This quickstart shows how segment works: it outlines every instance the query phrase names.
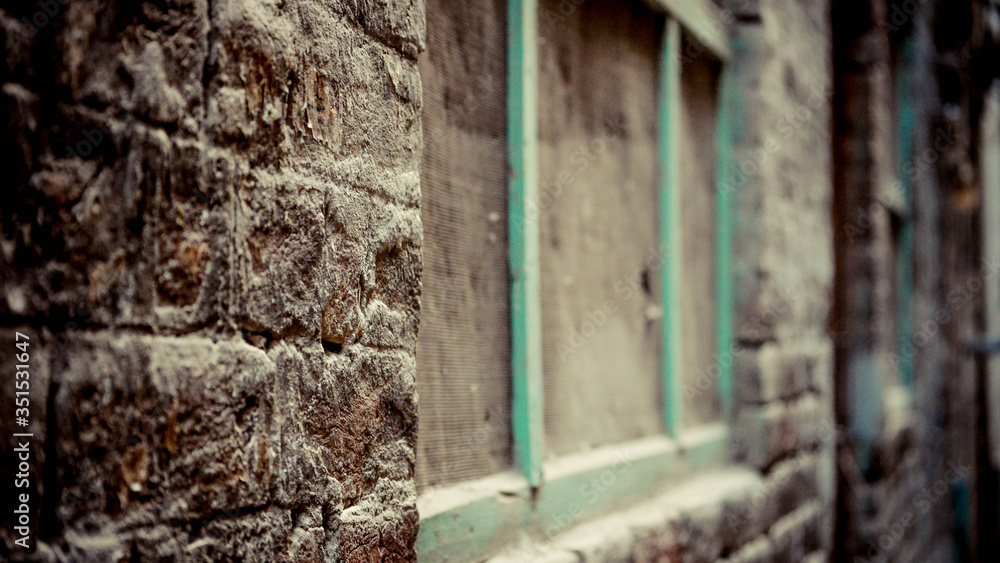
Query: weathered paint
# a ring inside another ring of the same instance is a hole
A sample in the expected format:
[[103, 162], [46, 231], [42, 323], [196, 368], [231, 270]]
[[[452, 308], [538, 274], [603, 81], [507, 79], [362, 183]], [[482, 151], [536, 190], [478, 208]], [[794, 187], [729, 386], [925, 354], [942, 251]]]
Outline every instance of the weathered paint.
[[[681, 27], [677, 19], [668, 18], [662, 45], [659, 107], [660, 125], [661, 203], [661, 244], [666, 256], [661, 277], [661, 284], [664, 315], [662, 350], [665, 426], [672, 437], [679, 436], [683, 420], [682, 385], [680, 373], [682, 348], [679, 303], [679, 278], [682, 269], [680, 247], [680, 180], [678, 112], [680, 107], [680, 72]], [[717, 346], [720, 368], [718, 390], [725, 420], [729, 420], [732, 409], [732, 315], [733, 299], [731, 245], [733, 187], [731, 176], [731, 124], [738, 109], [738, 93], [728, 65], [723, 64], [720, 79], [716, 138], [717, 148], [716, 179], [716, 238]]]
[[848, 389], [849, 421], [849, 430], [857, 445], [859, 466], [866, 473], [870, 466], [872, 446], [880, 439], [884, 418], [883, 385], [874, 356], [870, 350], [857, 349], [849, 360], [848, 373], [850, 385]]
[[[502, 542], [524, 527], [528, 519], [529, 504], [520, 499], [513, 503], [498, 494], [476, 499], [457, 508], [422, 519], [415, 546], [420, 561], [467, 561], [480, 559], [484, 555], [502, 547]], [[527, 483], [518, 493], [523, 497], [529, 496]]]
[[[519, 531], [541, 537], [556, 534], [575, 524], [642, 501], [683, 476], [726, 463], [730, 436], [724, 424], [682, 434], [683, 400], [680, 377], [680, 313], [677, 307], [680, 269], [679, 136], [681, 26], [676, 19], [668, 18], [661, 51], [660, 90], [661, 244], [666, 255], [661, 280], [664, 315], [663, 356], [664, 413], [666, 428], [675, 441], [666, 440], [658, 451], [637, 457], [620, 456], [599, 465], [548, 477], [543, 485], [544, 429], [542, 425], [542, 388], [539, 278], [537, 120], [536, 0], [515, 0], [509, 5], [508, 98], [508, 138], [510, 158], [510, 258], [512, 277], [512, 340], [514, 439], [518, 465], [526, 480], [521, 487], [471, 498], [467, 503], [422, 519], [416, 547], [420, 559], [440, 561], [465, 561], [494, 552]], [[720, 284], [719, 331], [720, 350], [729, 350], [731, 338], [730, 225], [729, 196], [721, 197], [729, 168], [729, 114], [733, 108], [720, 106], [719, 194], [720, 240], [719, 271], [727, 280]], [[719, 383], [727, 410], [731, 402], [730, 372], [725, 369]], [[734, 95], [736, 90], [724, 82], [726, 96]], [[630, 444], [619, 446], [625, 452]]]
[[509, 191], [509, 256], [512, 281], [511, 291], [512, 417], [515, 458], [531, 486], [536, 487], [541, 484], [544, 446], [539, 243], [538, 190], [539, 181], [537, 95], [538, 68], [537, 37], [537, 0], [511, 0], [508, 6], [508, 144], [510, 172]]
[[728, 32], [730, 13], [722, 10], [714, 2], [701, 0], [647, 0], [653, 7], [667, 12], [671, 19], [676, 19], [685, 31], [695, 38], [701, 46], [708, 50], [715, 58], [724, 61], [733, 57], [729, 42]]
[[680, 58], [681, 30], [677, 20], [668, 17], [662, 44], [660, 68], [659, 119], [659, 155], [661, 171], [660, 202], [660, 242], [664, 257], [661, 275], [661, 297], [664, 314], [662, 332], [662, 372], [665, 428], [671, 436], [677, 438], [681, 430], [683, 418], [683, 397], [681, 375], [681, 356], [682, 352], [679, 300], [679, 278], [681, 271], [679, 136], [678, 112], [680, 107]]
[[701, 470], [722, 466], [727, 458], [719, 453], [728, 449], [728, 434], [710, 433], [698, 440], [689, 442], [687, 450], [680, 450], [675, 446], [667, 446], [660, 452], [643, 457], [630, 457], [624, 451], [608, 464], [589, 468], [547, 481], [540, 491], [533, 515], [533, 531], [548, 536], [552, 536], [574, 525], [638, 503], [665, 489], [681, 476], [692, 475]]
[[583, 468], [549, 478], [534, 498], [526, 482], [519, 488], [472, 498], [453, 509], [425, 517], [421, 522], [416, 547], [420, 560], [439, 561], [464, 561], [481, 559], [504, 546], [520, 532], [539, 538], [552, 537], [575, 525], [646, 500], [683, 477], [725, 465], [729, 438], [725, 428], [721, 425], [685, 436], [679, 445], [663, 437], [642, 455], [630, 455], [634, 444], [624, 444], [610, 448], [613, 453], [605, 463], [593, 466], [582, 463]]
[[731, 151], [730, 122], [734, 119], [731, 101], [739, 96], [729, 66], [724, 64], [720, 76], [716, 142], [717, 150], [716, 189], [717, 253], [716, 278], [717, 290], [717, 353], [720, 358], [718, 388], [724, 421], [731, 420], [733, 397], [732, 379], [733, 317], [732, 267], [731, 214], [733, 197], [731, 175]]
[[913, 202], [911, 168], [914, 154], [913, 147], [913, 137], [916, 124], [916, 114], [913, 102], [911, 73], [915, 56], [916, 43], [911, 34], [904, 42], [901, 62], [897, 76], [897, 86], [895, 94], [897, 110], [897, 150], [898, 178], [901, 186], [904, 209], [900, 232], [899, 253], [897, 257], [898, 288], [897, 325], [898, 334], [897, 355], [899, 359], [900, 381], [904, 385], [912, 389], [914, 352], [913, 345], [912, 312], [914, 243]]
[[968, 563], [973, 560], [970, 550], [972, 543], [972, 531], [970, 527], [971, 505], [969, 482], [965, 479], [960, 479], [951, 486], [952, 511], [954, 535], [954, 563]]

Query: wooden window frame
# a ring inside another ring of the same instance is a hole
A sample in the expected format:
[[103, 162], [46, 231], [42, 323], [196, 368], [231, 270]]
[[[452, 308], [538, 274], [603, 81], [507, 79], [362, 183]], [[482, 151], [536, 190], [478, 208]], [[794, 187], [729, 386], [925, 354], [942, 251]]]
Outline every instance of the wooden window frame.
[[896, 156], [897, 173], [902, 192], [899, 254], [897, 258], [897, 329], [898, 339], [896, 351], [899, 362], [899, 380], [908, 393], [912, 394], [914, 370], [914, 358], [912, 302], [914, 291], [913, 275], [914, 261], [914, 219], [912, 173], [912, 163], [914, 156], [914, 138], [916, 123], [916, 112], [912, 92], [912, 73], [917, 47], [915, 39], [911, 31], [902, 39], [899, 68], [893, 69], [896, 75], [894, 96], [895, 100]]
[[[667, 18], [659, 62], [660, 241], [665, 259], [661, 276], [663, 317], [661, 378], [664, 391], [663, 423], [666, 433], [545, 461], [539, 241], [538, 0], [508, 0], [508, 51], [509, 255], [511, 275], [512, 415], [515, 469], [495, 475], [426, 491], [417, 499], [421, 518], [416, 548], [421, 559], [457, 561], [479, 559], [504, 547], [511, 539], [527, 535], [549, 537], [574, 524], [637, 503], [685, 475], [730, 463], [729, 429], [732, 413], [731, 361], [720, 361], [718, 384], [723, 413], [720, 423], [683, 429], [683, 382], [681, 376], [681, 338], [678, 293], [683, 266], [680, 255], [680, 225], [679, 126], [682, 34], [688, 34], [702, 49], [702, 54], [720, 61], [717, 131], [716, 220], [717, 350], [720, 358], [732, 359], [732, 274], [731, 265], [732, 177], [730, 159], [733, 118], [738, 107], [729, 62], [732, 56], [722, 10], [710, 0], [646, 0]], [[603, 489], [614, 487], [614, 494], [600, 494]]]
[[[896, 303], [896, 318], [892, 320], [895, 325], [896, 337], [892, 350], [896, 364], [893, 368], [899, 377], [883, 387], [882, 401], [873, 406], [875, 410], [865, 413], [851, 424], [853, 429], [869, 425], [876, 420], [884, 420], [891, 429], [911, 423], [914, 401], [913, 383], [915, 353], [912, 306], [914, 291], [913, 271], [915, 254], [914, 237], [913, 165], [916, 116], [912, 90], [912, 75], [917, 46], [912, 30], [900, 39], [899, 65], [891, 68], [893, 89], [891, 93], [893, 106], [894, 149], [893, 162], [900, 193], [893, 201], [888, 212], [897, 216], [899, 221], [899, 241], [893, 259], [896, 272], [893, 298]], [[867, 467], [871, 462], [872, 443], [863, 447], [861, 454], [862, 466]]]

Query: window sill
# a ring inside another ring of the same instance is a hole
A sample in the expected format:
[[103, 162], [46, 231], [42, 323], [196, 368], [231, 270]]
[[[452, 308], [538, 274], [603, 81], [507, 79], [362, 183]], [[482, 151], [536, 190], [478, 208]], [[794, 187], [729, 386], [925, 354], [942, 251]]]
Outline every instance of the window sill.
[[725, 425], [718, 424], [686, 432], [679, 441], [660, 436], [605, 447], [588, 452], [559, 458], [545, 464], [543, 485], [533, 492], [524, 477], [512, 471], [465, 483], [425, 491], [417, 501], [421, 519], [416, 548], [421, 560], [448, 561], [480, 560], [526, 538], [542, 539], [553, 537], [575, 525], [642, 502], [663, 491], [683, 476], [693, 475], [706, 469], [724, 467], [728, 462], [729, 432]]
[[[489, 559], [490, 563], [509, 563], [531, 561], [537, 563], [574, 563], [584, 561], [679, 560], [715, 561], [725, 557], [727, 561], [803, 561], [811, 563], [825, 561], [824, 551], [815, 547], [823, 544], [825, 515], [831, 514], [822, 500], [814, 498], [786, 511], [769, 511], [769, 518], [761, 518], [757, 506], [772, 506], [793, 484], [791, 478], [781, 482], [768, 482], [755, 471], [737, 465], [689, 476], [668, 491], [627, 508], [572, 528], [544, 542], [529, 538]], [[813, 553], [807, 554], [800, 548], [805, 545], [813, 546]]]

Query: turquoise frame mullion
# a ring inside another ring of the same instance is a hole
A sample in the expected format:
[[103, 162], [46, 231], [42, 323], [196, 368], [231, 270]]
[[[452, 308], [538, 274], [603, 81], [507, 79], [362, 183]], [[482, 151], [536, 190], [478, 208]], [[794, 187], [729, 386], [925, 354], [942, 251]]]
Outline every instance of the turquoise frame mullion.
[[717, 251], [716, 276], [717, 292], [717, 359], [719, 371], [718, 389], [723, 417], [726, 422], [731, 422], [733, 409], [732, 368], [733, 306], [731, 217], [734, 197], [731, 187], [731, 119], [738, 94], [731, 66], [723, 62], [719, 85], [716, 144], [717, 150], [716, 191]]
[[[668, 15], [661, 52], [659, 113], [660, 121], [660, 153], [661, 179], [660, 202], [660, 243], [665, 256], [661, 279], [661, 295], [664, 318], [662, 330], [662, 375], [664, 399], [664, 423], [668, 434], [676, 440], [683, 431], [683, 395], [681, 325], [678, 305], [680, 276], [683, 270], [681, 258], [679, 153], [680, 133], [678, 127], [680, 100], [681, 63], [680, 58], [682, 28], [677, 20]], [[731, 115], [735, 108], [737, 93], [730, 66], [723, 61], [719, 82], [716, 140], [716, 297], [718, 388], [723, 419], [730, 422], [733, 402], [732, 377], [732, 314], [733, 299], [731, 253], [731, 214], [733, 194], [731, 190]]]
[[511, 173], [508, 186], [509, 208], [509, 259], [511, 275], [512, 428], [516, 461], [531, 487], [536, 488], [541, 485], [544, 443], [542, 366], [538, 196], [539, 192], [537, 88], [538, 75], [537, 24], [537, 0], [510, 0], [508, 6], [508, 153]]
[[913, 156], [913, 137], [916, 118], [911, 91], [912, 84], [910, 72], [915, 55], [916, 43], [911, 33], [904, 39], [901, 66], [897, 78], [896, 98], [897, 110], [897, 161], [899, 180], [902, 190], [904, 212], [902, 216], [899, 253], [897, 257], [897, 328], [898, 332], [897, 355], [899, 359], [900, 381], [907, 388], [912, 390], [913, 372], [913, 342], [912, 312], [914, 247], [913, 202], [912, 180], [909, 167]]
[[663, 310], [661, 371], [664, 408], [664, 424], [668, 435], [675, 439], [680, 438], [683, 422], [681, 343], [679, 301], [679, 279], [681, 268], [679, 146], [678, 112], [680, 105], [680, 63], [681, 29], [677, 20], [667, 15], [661, 52], [659, 88], [659, 157], [661, 174], [660, 199], [660, 241], [663, 263], [661, 274], [661, 305]]

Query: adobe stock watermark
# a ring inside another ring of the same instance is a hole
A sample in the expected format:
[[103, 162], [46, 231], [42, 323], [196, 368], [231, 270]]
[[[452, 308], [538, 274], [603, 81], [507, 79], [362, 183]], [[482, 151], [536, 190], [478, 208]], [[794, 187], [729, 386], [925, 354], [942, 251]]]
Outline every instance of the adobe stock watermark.
[[852, 563], [879, 563], [888, 561], [888, 554], [905, 536], [906, 532], [918, 522], [918, 517], [925, 515], [943, 498], [947, 495], [953, 485], [968, 479], [972, 468], [964, 464], [960, 465], [950, 460], [942, 478], [927, 486], [918, 492], [905, 510], [890, 524], [883, 527], [874, 544], [869, 543], [864, 556], [855, 556]]
[[[889, 359], [894, 369], [899, 370], [904, 362], [915, 361], [918, 352], [934, 341], [942, 329], [953, 321], [955, 316], [969, 306], [980, 293], [984, 291], [986, 283], [994, 279], [1000, 271], [1000, 256], [994, 256], [986, 259], [978, 271], [966, 279], [964, 283], [956, 283], [949, 287], [945, 297], [946, 303], [934, 310], [932, 314], [920, 319], [914, 319], [912, 336], [901, 344]], [[835, 343], [843, 343], [850, 334], [845, 331], [830, 334]]]
[[32, 37], [37, 34], [39, 30], [47, 25], [58, 15], [64, 10], [68, 3], [67, 0], [37, 0], [36, 5], [41, 9], [29, 17], [24, 17], [20, 18], [21, 22], [27, 24], [32, 31]]
[[13, 356], [17, 363], [11, 366], [15, 372], [14, 388], [15, 406], [12, 418], [19, 428], [11, 436], [14, 444], [13, 451], [17, 454], [13, 486], [16, 491], [13, 513], [14, 530], [16, 537], [14, 544], [26, 550], [31, 547], [32, 511], [32, 495], [35, 490], [33, 483], [38, 483], [38, 475], [32, 474], [32, 460], [38, 456], [38, 447], [33, 444], [33, 433], [30, 428], [33, 408], [31, 402], [30, 391], [32, 380], [31, 376], [35, 369], [32, 364], [31, 335], [15, 332], [15, 340], [8, 345], [15, 350]]
[[[566, 361], [572, 353], [578, 350], [606, 324], [610, 318], [619, 312], [622, 302], [630, 300], [641, 292], [634, 282], [636, 275], [627, 275], [618, 279], [614, 285], [614, 297], [608, 297], [597, 306], [586, 312], [583, 321], [556, 345], [556, 350], [562, 363]], [[667, 251], [658, 249], [648, 251], [642, 270], [646, 276], [651, 272], [660, 268], [669, 255]], [[648, 320], [654, 320], [662, 317], [662, 312], [657, 306], [653, 304], [653, 312], [647, 315]]]
[[104, 128], [92, 128], [81, 132], [81, 139], [77, 142], [66, 146], [66, 158], [72, 158], [79, 157], [86, 158], [93, 154], [98, 147], [108, 138], [109, 134]]
[[[937, 127], [932, 145], [919, 154], [913, 155], [909, 161], [902, 165], [900, 171], [902, 175], [908, 176], [911, 182], [917, 180], [930, 170], [947, 149], [955, 145], [959, 139], [957, 135], [943, 127]], [[859, 208], [854, 218], [843, 226], [844, 234], [849, 242], [854, 242], [857, 237], [866, 233], [872, 228], [876, 212], [872, 209]], [[904, 197], [903, 180], [899, 177], [892, 183], [888, 196], [897, 201], [902, 201]]]
[[[903, 343], [897, 352], [893, 353], [890, 361], [897, 370], [904, 360], [915, 360], [917, 352], [932, 342], [944, 326], [949, 325], [956, 315], [973, 303], [975, 298], [983, 292], [987, 283], [994, 279], [1000, 271], [1000, 256], [993, 256], [986, 259], [977, 272], [969, 276], [965, 281], [951, 285], [945, 295], [945, 303], [926, 317], [914, 320], [912, 337]], [[835, 342], [842, 343], [849, 333], [842, 332], [831, 335]]]
[[613, 138], [610, 134], [606, 132], [573, 150], [569, 158], [569, 166], [565, 166], [556, 173], [553, 181], [539, 188], [538, 200], [528, 202], [523, 214], [519, 216], [514, 215], [510, 217], [510, 237], [521, 236], [527, 224], [537, 224], [543, 211], [554, 203], [562, 194], [567, 187], [577, 184], [578, 178], [593, 165], [602, 154], [608, 150], [609, 141]]
[[[685, 382], [683, 390], [685, 400], [689, 401], [710, 390], [714, 391], [724, 369], [731, 367], [733, 362], [733, 348], [719, 351], [713, 356], [713, 363], [698, 371], [694, 380]], [[777, 301], [765, 311], [746, 320], [740, 325], [737, 334], [758, 334], [765, 331], [776, 323], [779, 316], [789, 311], [794, 303], [794, 299], [789, 293], [782, 291], [777, 291]]]
[[760, 172], [766, 162], [795, 137], [796, 133], [809, 126], [817, 123], [815, 118], [829, 101], [832, 93], [831, 87], [816, 87], [810, 93], [808, 99], [785, 112], [774, 124], [778, 137], [768, 134], [758, 148], [747, 152], [746, 156], [734, 165], [734, 169], [730, 176], [731, 182], [723, 181], [720, 187], [721, 194], [727, 196], [733, 194], [738, 187], [743, 187]]
[[924, 320], [917, 326], [912, 339], [900, 352], [901, 356], [912, 357], [916, 349], [921, 348], [929, 343], [937, 334], [941, 327], [953, 321], [953, 314], [961, 311], [972, 303], [974, 298], [983, 292], [986, 283], [994, 278], [1000, 270], [1000, 257], [994, 256], [985, 261], [978, 272], [966, 279], [964, 283], [955, 284], [950, 287], [945, 297], [947, 304], [935, 310], [933, 317]]
[[879, 28], [887, 32], [895, 32], [900, 30], [909, 22], [913, 19], [916, 14], [926, 2], [926, 0], [904, 0], [901, 2], [894, 2], [889, 9], [889, 13], [887, 18], [876, 23]]
[[632, 465], [632, 459], [618, 452], [613, 462], [598, 475], [582, 485], [578, 491], [578, 500], [574, 500], [563, 512], [556, 516], [543, 532], [547, 540], [551, 540], [555, 536], [571, 527], [583, 514], [585, 507], [594, 505], [604, 495], [614, 491], [620, 480]]
[[[775, 497], [780, 497], [795, 480], [802, 480], [805, 473], [812, 471], [806, 465], [782, 474], [776, 478], [764, 480], [750, 495], [740, 502], [740, 509], [727, 511], [723, 518], [722, 524], [724, 529], [735, 529], [746, 525], [759, 516], [761, 510], [764, 510]], [[817, 423], [814, 438], [816, 443], [828, 446], [835, 444], [838, 436], [844, 432], [844, 427], [834, 424], [832, 419], [825, 417]]]

